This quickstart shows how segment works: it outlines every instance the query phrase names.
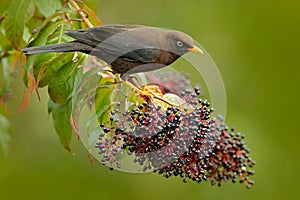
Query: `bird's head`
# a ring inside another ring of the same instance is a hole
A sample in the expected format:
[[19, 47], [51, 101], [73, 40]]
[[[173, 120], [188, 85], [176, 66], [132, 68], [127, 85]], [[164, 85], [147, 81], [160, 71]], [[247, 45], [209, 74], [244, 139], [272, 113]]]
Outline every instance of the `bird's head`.
[[203, 50], [202, 50], [194, 44], [194, 40], [188, 35], [182, 32], [178, 31], [175, 31], [171, 30], [173, 31], [169, 31], [167, 35], [170, 47], [170, 51], [181, 56], [182, 55], [188, 52], [194, 52], [202, 54], [204, 53]]

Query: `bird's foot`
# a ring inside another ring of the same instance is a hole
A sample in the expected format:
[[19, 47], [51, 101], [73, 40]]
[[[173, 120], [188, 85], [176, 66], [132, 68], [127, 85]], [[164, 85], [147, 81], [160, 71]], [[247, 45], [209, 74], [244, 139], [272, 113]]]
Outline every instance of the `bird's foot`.
[[124, 81], [124, 83], [135, 90], [139, 95], [140, 96], [145, 99], [146, 102], [157, 100], [158, 100], [167, 104], [171, 106], [173, 106], [173, 104], [164, 98], [162, 93], [159, 87], [160, 86], [154, 85], [156, 84], [146, 85], [142, 85], [141, 88], [136, 86], [134, 83], [128, 81]]
[[161, 90], [158, 85], [152, 84], [148, 84], [150, 85], [143, 85], [142, 90], [145, 94], [146, 95], [148, 95], [152, 100], [155, 99], [165, 103], [169, 105], [170, 106], [174, 106], [173, 103], [172, 103], [165, 99], [163, 94]]
[[138, 88], [142, 88], [144, 84], [137, 78], [134, 76], [130, 76], [130, 74], [127, 78], [128, 81]]

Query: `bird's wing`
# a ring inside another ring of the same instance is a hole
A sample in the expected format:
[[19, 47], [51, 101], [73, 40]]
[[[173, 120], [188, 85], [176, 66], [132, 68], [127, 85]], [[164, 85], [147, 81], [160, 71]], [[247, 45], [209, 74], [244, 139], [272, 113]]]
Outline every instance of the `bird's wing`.
[[153, 62], [153, 59], [160, 55], [160, 50], [155, 47], [151, 46], [139, 41], [140, 42], [126, 42], [125, 41], [124, 46], [126, 46], [121, 49], [117, 49], [127, 53], [121, 56], [121, 57], [125, 58], [128, 61], [137, 62], [148, 63]]
[[72, 30], [68, 32], [65, 33], [81, 42], [88, 44], [94, 47], [96, 47], [98, 43], [102, 42], [115, 35], [119, 33], [137, 28], [143, 26], [133, 25], [102, 25], [104, 26], [100, 26], [92, 28], [86, 29]]
[[[121, 57], [126, 58], [126, 60], [136, 62], [136, 61], [140, 62], [147, 63], [151, 62], [154, 58], [160, 54], [160, 50], [159, 50], [152, 45], [146, 43], [138, 37], [136, 37], [143, 28], [143, 26], [133, 25], [103, 25], [105, 26], [93, 27], [95, 28], [77, 30], [71, 31], [66, 34], [76, 39], [76, 40], [89, 45], [96, 49], [103, 51], [112, 56], [116, 58]], [[140, 28], [140, 30], [136, 29]]]

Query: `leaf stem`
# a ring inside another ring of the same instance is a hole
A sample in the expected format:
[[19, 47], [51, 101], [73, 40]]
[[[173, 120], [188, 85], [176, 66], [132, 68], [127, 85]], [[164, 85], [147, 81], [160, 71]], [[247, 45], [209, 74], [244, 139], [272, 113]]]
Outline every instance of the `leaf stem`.
[[78, 13], [82, 19], [85, 24], [86, 24], [88, 28], [92, 28], [93, 26], [92, 24], [87, 17], [85, 12], [82, 11], [82, 10], [75, 1], [76, 0], [67, 0], [71, 5]]

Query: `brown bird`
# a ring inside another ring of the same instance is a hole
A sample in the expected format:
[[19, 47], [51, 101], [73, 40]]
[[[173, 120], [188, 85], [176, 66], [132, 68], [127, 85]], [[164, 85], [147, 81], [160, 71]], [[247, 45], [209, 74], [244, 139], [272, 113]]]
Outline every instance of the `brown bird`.
[[138, 25], [105, 25], [87, 29], [74, 30], [65, 33], [76, 40], [67, 43], [55, 44], [42, 46], [30, 47], [21, 50], [27, 55], [37, 54], [51, 52], [71, 52], [78, 51], [98, 57], [107, 63], [111, 65], [113, 71], [120, 74], [122, 79], [126, 80], [129, 74], [150, 71], [164, 67], [169, 65], [187, 52], [191, 52], [204, 53], [201, 49], [195, 46], [192, 38], [188, 35], [182, 32], [178, 31]]

